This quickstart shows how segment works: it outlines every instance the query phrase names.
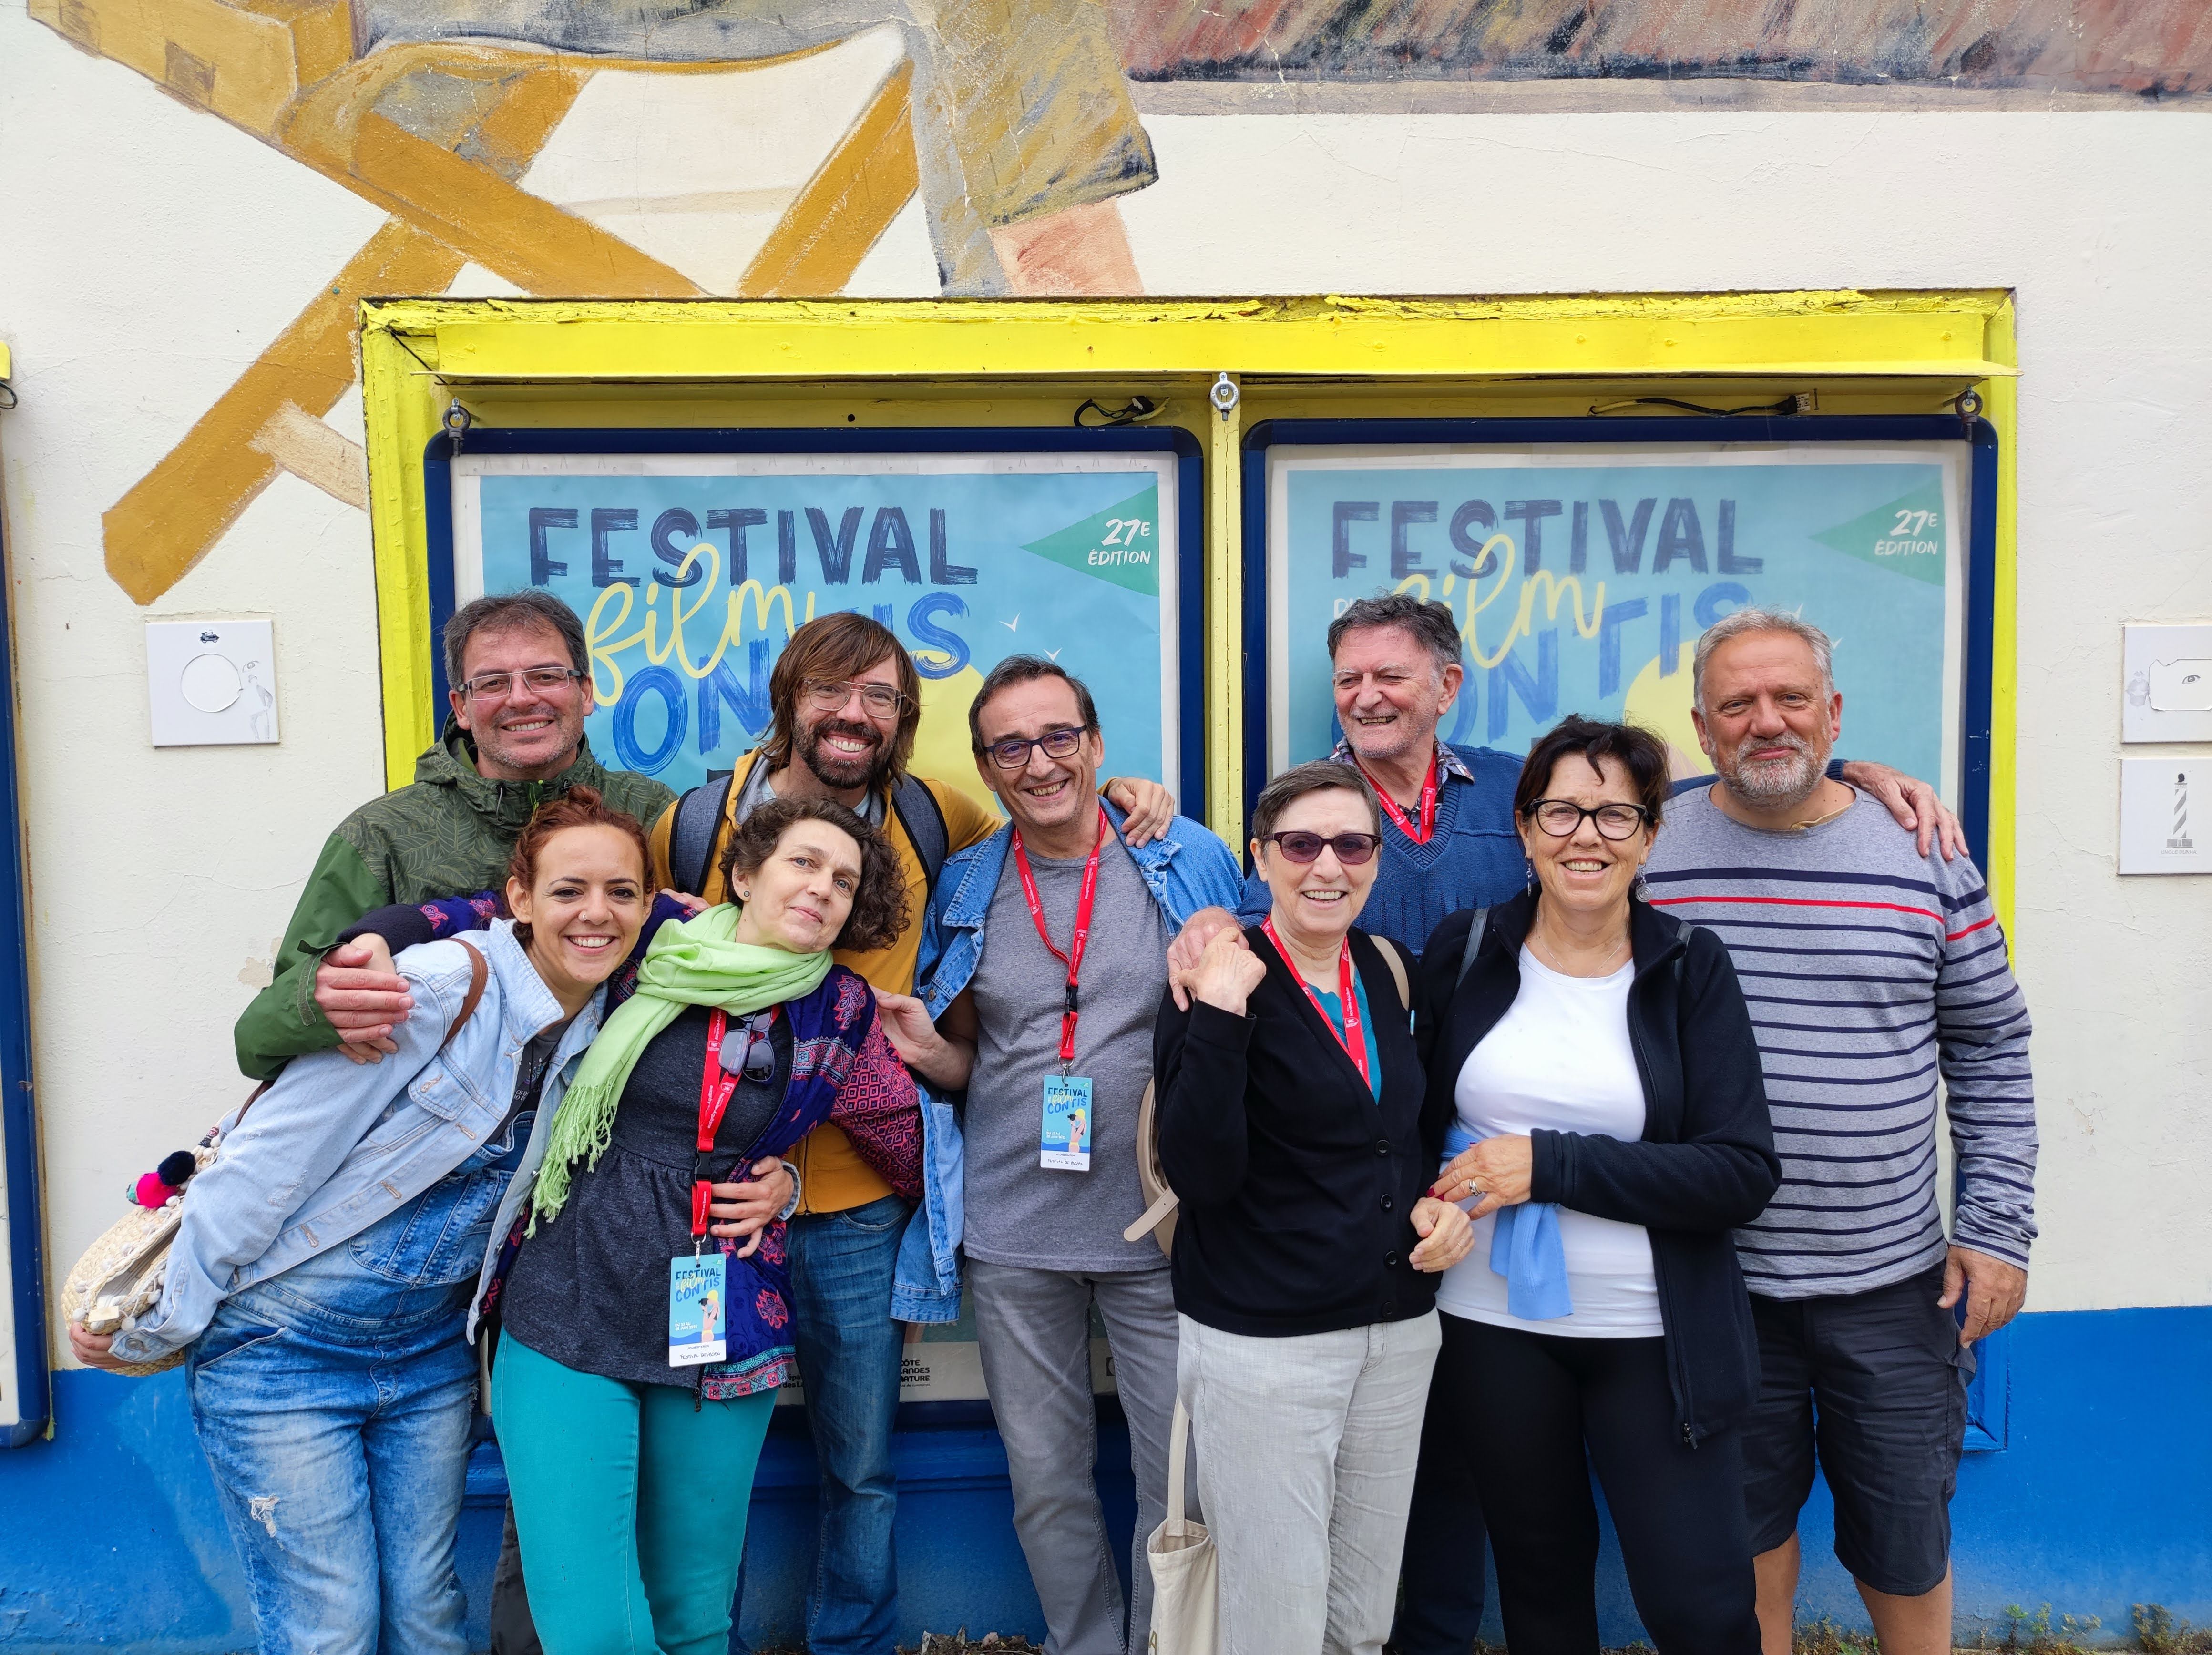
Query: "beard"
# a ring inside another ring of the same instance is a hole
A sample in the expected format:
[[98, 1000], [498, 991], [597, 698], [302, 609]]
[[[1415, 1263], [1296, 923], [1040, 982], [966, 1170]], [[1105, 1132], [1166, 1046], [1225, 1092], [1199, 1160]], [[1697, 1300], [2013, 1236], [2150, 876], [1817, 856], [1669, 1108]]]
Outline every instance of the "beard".
[[1747, 803], [1767, 807], [1788, 807], [1804, 802], [1818, 788], [1824, 776], [1826, 753], [1815, 753], [1810, 744], [1793, 731], [1785, 731], [1776, 737], [1756, 738], [1757, 745], [1790, 748], [1790, 757], [1745, 761], [1741, 756], [1745, 748], [1753, 745], [1753, 738], [1747, 738], [1723, 760], [1717, 757], [1717, 768], [1729, 789]]
[[[889, 772], [890, 745], [881, 731], [868, 724], [830, 718], [799, 729], [795, 740], [796, 756], [826, 786], [840, 790], [877, 785]], [[868, 753], [847, 755], [828, 748], [824, 739], [835, 734], [872, 743]]]

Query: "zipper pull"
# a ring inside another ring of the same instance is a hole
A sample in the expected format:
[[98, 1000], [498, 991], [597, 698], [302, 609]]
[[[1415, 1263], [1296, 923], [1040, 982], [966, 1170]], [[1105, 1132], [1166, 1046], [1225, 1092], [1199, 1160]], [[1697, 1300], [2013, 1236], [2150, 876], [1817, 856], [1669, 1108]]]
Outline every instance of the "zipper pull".
[[1685, 1446], [1693, 1450], [1698, 1446], [1692, 1427], [1686, 1422], [1682, 1427], [1682, 1435]]

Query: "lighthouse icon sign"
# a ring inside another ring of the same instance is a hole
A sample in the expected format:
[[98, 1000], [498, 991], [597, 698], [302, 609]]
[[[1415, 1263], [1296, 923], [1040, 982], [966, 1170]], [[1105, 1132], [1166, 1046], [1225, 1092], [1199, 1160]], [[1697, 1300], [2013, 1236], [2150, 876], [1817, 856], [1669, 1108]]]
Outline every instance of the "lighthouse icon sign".
[[2188, 775], [2186, 772], [2176, 773], [2173, 793], [2172, 832], [2165, 842], [2166, 849], [2172, 852], [2191, 852], [2195, 847], [2188, 828]]

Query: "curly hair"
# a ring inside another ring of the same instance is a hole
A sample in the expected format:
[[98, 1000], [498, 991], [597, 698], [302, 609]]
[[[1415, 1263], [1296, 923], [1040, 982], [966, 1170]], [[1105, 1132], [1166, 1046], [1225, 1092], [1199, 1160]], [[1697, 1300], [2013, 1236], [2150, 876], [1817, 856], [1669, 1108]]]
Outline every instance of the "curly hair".
[[730, 836], [720, 862], [726, 888], [733, 887], [737, 876], [751, 876], [770, 858], [788, 828], [800, 821], [817, 821], [846, 833], [860, 849], [861, 874], [852, 906], [833, 948], [863, 952], [885, 948], [905, 931], [908, 921], [906, 882], [897, 858], [885, 837], [846, 806], [824, 797], [777, 798], [750, 812]]
[[[646, 831], [635, 817], [606, 805], [600, 792], [587, 785], [576, 785], [560, 797], [545, 802], [536, 809], [516, 840], [507, 869], [508, 878], [526, 889], [533, 888], [539, 859], [547, 844], [558, 834], [572, 828], [593, 826], [610, 827], [630, 838], [638, 852], [641, 890], [650, 889], [651, 858]], [[516, 941], [526, 948], [532, 934], [527, 922], [517, 921], [514, 931]]]

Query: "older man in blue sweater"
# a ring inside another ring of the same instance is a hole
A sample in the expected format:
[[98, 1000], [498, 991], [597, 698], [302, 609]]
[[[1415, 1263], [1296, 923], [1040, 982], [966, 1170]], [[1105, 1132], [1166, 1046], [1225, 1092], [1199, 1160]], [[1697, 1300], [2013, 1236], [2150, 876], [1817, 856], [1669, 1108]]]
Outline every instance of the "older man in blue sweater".
[[[1506, 901], [1528, 881], [1511, 805], [1522, 758], [1492, 749], [1455, 746], [1438, 739], [1438, 724], [1457, 700], [1464, 680], [1460, 628], [1449, 606], [1397, 593], [1353, 601], [1327, 631], [1340, 739], [1333, 757], [1360, 768], [1375, 787], [1386, 815], [1378, 876], [1361, 918], [1366, 931], [1391, 938], [1417, 955], [1447, 914]], [[1463, 1655], [1478, 1632], [1483, 1608], [1483, 1521], [1468, 1492], [1472, 1480], [1425, 1436], [1402, 1567], [1403, 1599], [1389, 1646], [1400, 1655]], [[1959, 826], [1927, 785], [1869, 761], [1839, 765], [1840, 776], [1881, 801], [1903, 827], [1917, 831], [1923, 857], [1940, 832], [1946, 860], [1964, 849]], [[1170, 974], [1179, 1003], [1185, 999], [1180, 983], [1212, 935], [1224, 926], [1255, 924], [1270, 910], [1271, 896], [1256, 874], [1249, 879], [1238, 916], [1215, 907], [1192, 916], [1170, 950]]]

